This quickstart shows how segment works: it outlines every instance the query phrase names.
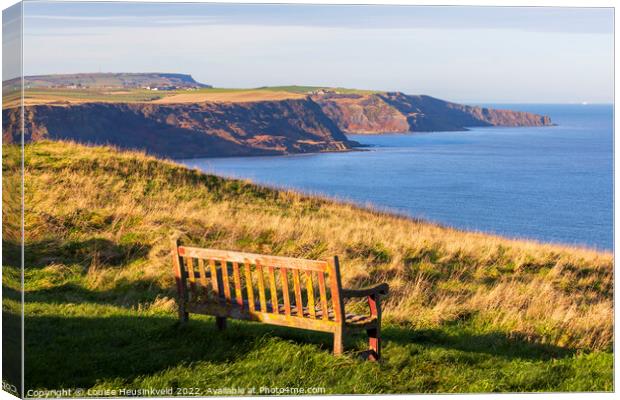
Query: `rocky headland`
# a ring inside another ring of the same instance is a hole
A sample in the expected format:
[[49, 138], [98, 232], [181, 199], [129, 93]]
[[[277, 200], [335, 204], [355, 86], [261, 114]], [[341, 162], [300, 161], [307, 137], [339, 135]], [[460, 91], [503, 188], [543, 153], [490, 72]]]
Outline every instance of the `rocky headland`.
[[[319, 90], [304, 92], [264, 88], [249, 90], [203, 89], [174, 90], [156, 99], [143, 95], [144, 89], [119, 93], [80, 89], [58, 92], [52, 89], [27, 94], [24, 109], [25, 141], [50, 140], [71, 140], [81, 143], [100, 145], [110, 144], [120, 148], [142, 150], [155, 155], [174, 158], [271, 155], [351, 150], [359, 144], [347, 138], [346, 134], [377, 134], [403, 132], [462, 131], [470, 127], [501, 126], [543, 126], [552, 125], [549, 117], [531, 113], [463, 105], [423, 95], [408, 95], [398, 92], [378, 92]], [[74, 86], [78, 77], [81, 83], [91, 79], [121, 80], [124, 85], [142, 84], [148, 79], [164, 79], [167, 84], [199, 84], [188, 75], [172, 74], [152, 76], [148, 74], [97, 77], [78, 75], [74, 77], [59, 76], [54, 78], [31, 77], [30, 81], [61, 82]], [[3, 138], [5, 143], [19, 143], [20, 111], [18, 107], [3, 108]], [[76, 92], [80, 97], [63, 99], [60, 95], [69, 96]]]

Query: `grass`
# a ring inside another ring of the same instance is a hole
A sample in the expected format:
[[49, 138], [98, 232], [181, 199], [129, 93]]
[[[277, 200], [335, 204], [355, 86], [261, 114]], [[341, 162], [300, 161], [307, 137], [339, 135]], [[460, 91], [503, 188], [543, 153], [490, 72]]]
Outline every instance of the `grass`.
[[41, 89], [27, 89], [24, 94], [25, 99], [51, 96], [61, 98], [85, 100], [86, 101], [125, 101], [129, 102], [144, 101], [148, 101], [153, 99], [163, 97], [158, 93], [143, 89], [108, 89], [110, 90], [100, 89]]
[[[26, 389], [91, 388], [95, 389], [190, 387], [208, 395], [213, 388], [322, 387], [328, 393], [361, 393], [613, 390], [613, 254], [582, 248], [549, 245], [451, 229], [317, 197], [307, 197], [291, 191], [277, 191], [243, 181], [220, 178], [136, 153], [57, 142], [41, 142], [26, 146], [26, 376]], [[385, 305], [385, 360], [378, 364], [360, 361], [355, 354], [365, 348], [364, 336], [349, 337], [345, 356], [332, 357], [329, 335], [234, 321], [224, 334], [216, 331], [211, 317], [194, 317], [186, 327], [177, 326], [168, 237], [174, 230], [183, 232], [182, 241], [201, 246], [319, 259], [340, 255], [345, 286], [356, 287], [387, 280], [392, 291]], [[4, 313], [16, 314], [19, 272], [15, 260], [8, 259], [3, 267]], [[15, 248], [10, 224], [5, 224], [4, 248]], [[10, 170], [10, 159], [4, 157], [5, 170]]]
[[374, 90], [356, 89], [337, 87], [315, 86], [309, 86], [290, 85], [286, 86], [277, 86], [263, 87], [259, 88], [260, 90], [277, 91], [283, 91], [287, 92], [304, 94], [321, 89], [325, 89], [329, 90], [336, 91], [343, 94], [370, 94], [385, 93], [382, 91]]
[[[60, 104], [73, 103], [98, 102], [126, 102], [130, 103], [143, 102], [149, 102], [165, 97], [159, 92], [155, 92], [143, 89], [83, 89], [38, 88], [34, 89], [25, 89], [23, 100], [24, 105], [30, 105], [54, 103]], [[13, 92], [8, 95], [3, 97], [3, 108], [15, 107], [21, 103], [21, 92]]]
[[[24, 104], [29, 105], [55, 103], [62, 104], [68, 103], [101, 102], [115, 102], [138, 103], [163, 102], [172, 97], [176, 97], [170, 101], [178, 102], [227, 101], [247, 101], [276, 100], [288, 98], [297, 98], [319, 89], [328, 89], [337, 91], [344, 94], [369, 94], [382, 93], [381, 91], [340, 88], [332, 88], [316, 86], [290, 86], [261, 87], [253, 89], [237, 88], [204, 88], [188, 90], [154, 91], [143, 89], [76, 89], [54, 88], [38, 88], [26, 89], [24, 93]], [[22, 92], [13, 92], [3, 98], [3, 107], [5, 108], [17, 106], [20, 102]]]

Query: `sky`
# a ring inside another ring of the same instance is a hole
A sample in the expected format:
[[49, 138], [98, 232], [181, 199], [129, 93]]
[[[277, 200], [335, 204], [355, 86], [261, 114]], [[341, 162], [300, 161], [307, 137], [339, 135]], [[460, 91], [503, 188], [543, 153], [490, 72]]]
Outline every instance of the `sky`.
[[454, 101], [490, 103], [571, 103], [575, 102], [608, 103], [613, 102], [613, 10], [609, 8], [363, 6], [199, 4], [26, 2], [24, 6], [24, 71], [25, 75], [85, 72], [174, 72], [191, 74], [196, 80], [219, 87], [253, 87], [294, 84], [402, 91], [411, 94], [426, 94]]

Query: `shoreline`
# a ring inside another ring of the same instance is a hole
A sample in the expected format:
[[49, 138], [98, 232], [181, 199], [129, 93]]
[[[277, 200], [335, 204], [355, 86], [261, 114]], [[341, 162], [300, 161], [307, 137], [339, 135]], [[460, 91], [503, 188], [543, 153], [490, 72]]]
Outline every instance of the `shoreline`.
[[[495, 128], [475, 128], [473, 136], [463, 135], [459, 132], [447, 132], [434, 139], [432, 134], [399, 134], [369, 137], [355, 136], [349, 138], [367, 143], [363, 153], [326, 156], [319, 154], [288, 155], [254, 160], [247, 157], [228, 158], [182, 159], [177, 161], [208, 173], [239, 179], [249, 179], [259, 184], [286, 190], [300, 190], [310, 195], [327, 193], [337, 200], [342, 199], [362, 205], [372, 201], [377, 208], [463, 230], [474, 230], [513, 239], [591, 249], [606, 252], [613, 252], [612, 226], [603, 218], [609, 206], [608, 189], [601, 188], [600, 200], [592, 211], [579, 206], [593, 197], [575, 188], [560, 199], [545, 200], [539, 197], [553, 192], [552, 187], [566, 188], [576, 179], [568, 179], [549, 186], [555, 177], [564, 176], [559, 166], [548, 168], [547, 156], [529, 150], [533, 145], [527, 145], [516, 153], [535, 157], [532, 166], [527, 168], [528, 175], [535, 174], [536, 178], [530, 183], [522, 178], [517, 167], [498, 168], [495, 173], [481, 166], [485, 163], [492, 162], [498, 157], [487, 157], [486, 143], [495, 151], [504, 148], [497, 154], [501, 161], [512, 152], [511, 148], [529, 140], [551, 147], [557, 139], [572, 132], [570, 125], [542, 131], [537, 128], [510, 130], [511, 134], [495, 136]], [[455, 154], [457, 161], [482, 167], [466, 168], [465, 187], [461, 184], [462, 178], [445, 175], [451, 172], [461, 173], [448, 165], [455, 158], [450, 155]], [[519, 200], [533, 202], [532, 207], [523, 207], [503, 195], [514, 178]], [[372, 183], [365, 182], [365, 176], [377, 183], [382, 190], [397, 190], [395, 185], [410, 185], [402, 190], [402, 195], [374, 193]], [[448, 208], [451, 194], [456, 202], [460, 196], [469, 196], [453, 211]], [[564, 207], [572, 201], [578, 202], [572, 218], [570, 209]], [[596, 163], [596, 171], [606, 172], [606, 162]], [[493, 207], [488, 213], [481, 209], [476, 211], [477, 205]], [[489, 172], [498, 178], [492, 182], [486, 182]], [[444, 185], [460, 185], [452, 189], [442, 189]], [[544, 189], [536, 189], [532, 184], [543, 185]], [[588, 217], [592, 213], [594, 218], [588, 224]], [[497, 180], [507, 180], [504, 185]]]
[[[390, 218], [401, 219], [410, 222], [430, 225], [439, 228], [467, 234], [486, 236], [494, 240], [501, 240], [537, 246], [555, 247], [566, 250], [580, 250], [614, 256], [614, 248], [608, 249], [599, 248], [585, 244], [573, 244], [561, 242], [546, 241], [534, 238], [521, 237], [481, 230], [462, 228], [438, 221], [412, 216], [391, 207], [375, 204], [370, 201], [360, 202], [319, 192], [308, 191], [298, 188], [282, 186], [256, 182], [249, 178], [226, 175], [206, 171], [196, 167], [191, 167], [177, 160], [171, 160], [181, 166], [208, 175], [215, 176], [221, 179], [239, 181], [278, 192], [293, 193], [300, 196], [354, 208], [360, 211]], [[293, 154], [295, 155], [265, 156], [260, 157], [285, 157], [310, 155], [312, 154]]]
[[[388, 206], [381, 206], [368, 201], [360, 202], [318, 192], [306, 191], [302, 189], [254, 182], [251, 178], [238, 177], [222, 175], [185, 164], [181, 160], [196, 160], [194, 159], [177, 159], [157, 157], [140, 150], [122, 149], [113, 146], [80, 144], [73, 141], [46, 140], [27, 144], [26, 149], [33, 146], [53, 146], [58, 143], [64, 143], [71, 148], [75, 146], [98, 151], [104, 150], [113, 152], [124, 158], [128, 157], [151, 158], [157, 162], [168, 163], [191, 172], [200, 174], [206, 177], [212, 177], [232, 183], [237, 182], [276, 194], [285, 194], [300, 198], [306, 201], [326, 203], [338, 207], [348, 208], [380, 217], [422, 225], [459, 234], [481, 238], [485, 238], [492, 242], [503, 241], [516, 245], [532, 246], [553, 249], [560, 251], [570, 251], [584, 252], [606, 256], [613, 256], [613, 249], [603, 249], [585, 245], [545, 241], [533, 238], [509, 236], [508, 235], [473, 229], [460, 228], [438, 221], [412, 216]], [[293, 157], [317, 155], [322, 153], [264, 156], [259, 157]], [[3, 146], [10, 146], [10, 144], [3, 144]]]

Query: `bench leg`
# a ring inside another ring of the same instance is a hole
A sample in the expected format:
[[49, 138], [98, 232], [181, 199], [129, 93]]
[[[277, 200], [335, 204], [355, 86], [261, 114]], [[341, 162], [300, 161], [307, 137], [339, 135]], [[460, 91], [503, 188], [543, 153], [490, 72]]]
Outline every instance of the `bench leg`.
[[179, 320], [182, 325], [187, 323], [189, 320], [189, 313], [184, 311], [184, 307], [180, 307], [178, 311], [179, 319]]
[[343, 335], [343, 329], [339, 329], [334, 332], [333, 355], [338, 355], [342, 354], [344, 350]]
[[217, 329], [221, 331], [226, 329], [227, 323], [227, 318], [225, 317], [216, 317], [216, 323]]
[[369, 340], [369, 360], [376, 361], [380, 359], [381, 351], [381, 345], [380, 328], [375, 328], [367, 329], [367, 333]]

